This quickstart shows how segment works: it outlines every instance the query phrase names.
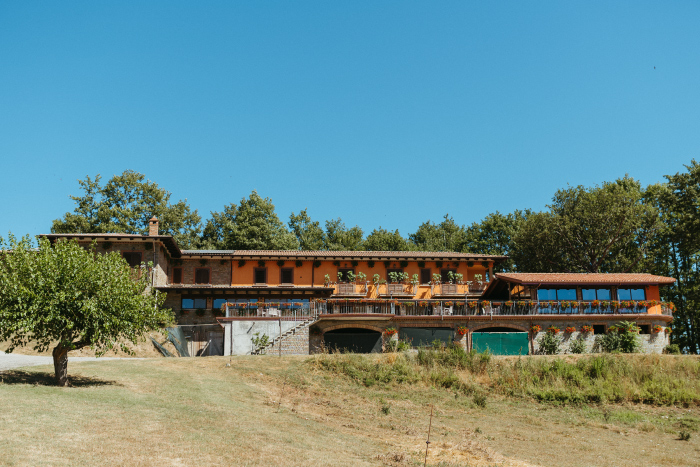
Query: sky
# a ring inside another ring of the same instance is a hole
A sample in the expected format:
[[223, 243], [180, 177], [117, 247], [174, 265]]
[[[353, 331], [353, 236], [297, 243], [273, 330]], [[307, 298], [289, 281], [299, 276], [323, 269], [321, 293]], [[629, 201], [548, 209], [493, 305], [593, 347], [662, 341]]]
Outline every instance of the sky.
[[700, 155], [700, 1], [477, 2], [351, 1], [189, 1], [0, 2], [0, 208], [0, 236], [49, 233], [52, 221], [75, 209], [69, 196], [81, 194], [77, 180], [100, 174], [105, 180], [130, 168], [171, 192], [173, 200], [184, 199], [205, 218], [255, 191], [272, 199], [281, 220], [305, 208], [314, 220], [341, 218], [348, 227], [359, 225], [367, 234], [379, 226], [409, 235], [424, 221], [439, 222], [447, 212], [460, 225], [479, 221], [490, 213], [545, 209], [556, 190], [572, 185], [593, 186], [628, 174], [645, 185], [664, 181], [664, 175], [685, 171], [684, 165]]

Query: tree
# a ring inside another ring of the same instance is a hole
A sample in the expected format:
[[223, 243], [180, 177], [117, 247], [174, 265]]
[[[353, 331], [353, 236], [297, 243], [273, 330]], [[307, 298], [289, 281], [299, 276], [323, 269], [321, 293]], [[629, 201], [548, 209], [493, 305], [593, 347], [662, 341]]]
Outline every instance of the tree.
[[449, 251], [460, 252], [464, 251], [466, 240], [466, 231], [464, 226], [459, 226], [455, 223], [454, 219], [446, 213], [443, 220], [440, 224], [435, 224], [430, 221], [421, 224], [415, 233], [409, 235], [409, 239], [413, 242], [417, 250], [422, 251]]
[[311, 251], [323, 249], [325, 241], [325, 234], [318, 221], [312, 221], [308, 215], [306, 208], [296, 215], [292, 212], [288, 225], [296, 237], [301, 250]]
[[204, 242], [208, 247], [216, 249], [270, 250], [295, 250], [299, 248], [299, 244], [293, 233], [288, 231], [275, 213], [275, 208], [269, 198], [263, 198], [254, 190], [247, 199], [243, 198], [238, 206], [232, 203], [224, 208], [222, 213], [212, 212], [212, 218], [205, 227]]
[[[530, 211], [517, 211], [504, 215], [498, 212], [488, 215], [479, 223], [474, 223], [466, 229], [466, 239], [464, 248], [468, 252], [481, 254], [502, 255], [509, 256], [514, 247], [513, 240], [515, 235], [525, 219], [530, 213]], [[510, 271], [515, 271], [513, 260], [509, 259], [496, 265], [495, 272]]]
[[549, 208], [549, 212], [530, 215], [518, 230], [514, 240], [513, 259], [520, 271], [559, 272], [636, 272], [645, 268], [650, 246], [654, 236], [661, 228], [656, 209], [643, 201], [643, 192], [638, 182], [626, 176], [613, 182], [606, 182], [601, 186], [586, 188], [579, 186], [557, 191]]
[[99, 355], [112, 348], [120, 340], [122, 349], [128, 351], [122, 340], [136, 342], [144, 331], [160, 328], [174, 319], [170, 310], [160, 309], [166, 295], [148, 290], [149, 276], [145, 268], [135, 274], [117, 252], [97, 255], [94, 245], [89, 249], [82, 248], [74, 241], [59, 241], [54, 244], [43, 238], [38, 239], [38, 249], [33, 250], [27, 237], [19, 241], [10, 235], [8, 242], [0, 237], [0, 246], [3, 252], [0, 258], [0, 341], [10, 341], [9, 352], [34, 340], [36, 350], [44, 351], [56, 342], [52, 352], [57, 383], [61, 386], [67, 385], [68, 352], [88, 346], [96, 348]]
[[325, 223], [326, 230], [325, 235], [325, 242], [324, 249], [332, 251], [358, 251], [363, 249], [363, 239], [364, 235], [362, 229], [358, 226], [347, 229], [344, 223], [340, 218], [333, 220], [327, 220]]
[[398, 229], [392, 232], [379, 227], [379, 229], [375, 229], [368, 235], [363, 244], [365, 251], [409, 251], [416, 248], [415, 246], [399, 234]]
[[93, 180], [89, 176], [84, 180], [77, 180], [84, 192], [82, 196], [71, 196], [77, 205], [73, 213], [66, 213], [63, 218], [54, 220], [51, 229], [52, 233], [120, 233], [144, 235], [148, 233], [149, 219], [153, 216], [158, 217], [160, 234], [173, 236], [183, 249], [197, 248], [201, 231], [201, 219], [196, 210], [192, 212], [186, 201], [181, 200], [173, 204], [170, 201], [171, 193], [161, 188], [155, 183], [145, 179], [144, 175], [127, 169], [120, 175], [112, 177], [103, 187], [100, 183], [101, 177], [99, 173]]
[[685, 172], [666, 176], [667, 183], [652, 185], [646, 189], [646, 200], [658, 209], [659, 217], [664, 226], [657, 238], [652, 249], [653, 255], [653, 271], [657, 274], [676, 278], [676, 284], [662, 290], [662, 298], [666, 301], [671, 301], [677, 306], [674, 315], [672, 340], [688, 353], [700, 353], [700, 277], [700, 221], [700, 165], [693, 159]]

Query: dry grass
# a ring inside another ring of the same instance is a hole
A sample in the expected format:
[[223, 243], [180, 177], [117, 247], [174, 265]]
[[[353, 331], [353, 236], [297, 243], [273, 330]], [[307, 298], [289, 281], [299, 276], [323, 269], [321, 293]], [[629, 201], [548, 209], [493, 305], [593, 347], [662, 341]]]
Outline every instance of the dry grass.
[[[105, 353], [103, 356], [110, 357], [120, 357], [127, 358], [131, 357], [146, 358], [158, 358], [163, 356], [154, 346], [148, 336], [151, 336], [173, 354], [177, 355], [176, 349], [170, 342], [166, 342], [167, 332], [155, 332], [145, 333], [136, 344], [127, 341], [125, 343], [130, 350], [131, 348], [131, 353], [122, 352], [118, 347]], [[15, 354], [37, 356], [50, 356], [55, 343], [44, 352], [40, 352], [34, 349], [35, 342], [31, 341], [26, 346], [17, 348], [12, 352]], [[96, 357], [96, 351], [88, 347], [81, 349], [72, 351], [68, 354], [72, 357]], [[7, 342], [0, 342], [0, 350], [6, 351], [8, 344]]]
[[[0, 465], [232, 465], [243, 466], [296, 465], [351, 466], [363, 465], [422, 466], [431, 404], [435, 407], [428, 464], [434, 466], [540, 465], [545, 466], [580, 466], [697, 465], [700, 461], [697, 430], [698, 408], [606, 405], [567, 407], [487, 394], [485, 408], [478, 408], [471, 396], [421, 383], [360, 385], [347, 377], [334, 375], [306, 362], [316, 357], [235, 356], [227, 368], [228, 357], [112, 361], [71, 364], [68, 372], [74, 379], [74, 388], [52, 387], [48, 367], [2, 373], [0, 387]], [[681, 425], [694, 432], [689, 442], [677, 440]]]

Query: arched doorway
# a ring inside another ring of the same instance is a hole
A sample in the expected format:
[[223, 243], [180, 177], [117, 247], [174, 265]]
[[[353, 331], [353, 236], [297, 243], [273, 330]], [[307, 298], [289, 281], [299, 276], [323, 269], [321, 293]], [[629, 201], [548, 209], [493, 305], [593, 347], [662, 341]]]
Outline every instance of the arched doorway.
[[360, 328], [343, 328], [325, 332], [323, 336], [324, 344], [329, 351], [349, 352], [360, 353], [380, 353], [382, 350], [382, 336], [381, 332], [375, 330]]
[[520, 329], [502, 326], [491, 326], [481, 328], [471, 333], [472, 349], [478, 352], [483, 352], [488, 351], [495, 355], [525, 355], [529, 354], [529, 336], [527, 332]]

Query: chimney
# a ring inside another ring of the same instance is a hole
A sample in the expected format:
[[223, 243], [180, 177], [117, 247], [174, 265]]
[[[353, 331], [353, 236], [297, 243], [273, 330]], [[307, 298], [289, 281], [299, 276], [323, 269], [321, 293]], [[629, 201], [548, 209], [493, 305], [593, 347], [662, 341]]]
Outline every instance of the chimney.
[[159, 232], [159, 223], [158, 218], [154, 216], [150, 219], [149, 224], [149, 236], [158, 236]]

